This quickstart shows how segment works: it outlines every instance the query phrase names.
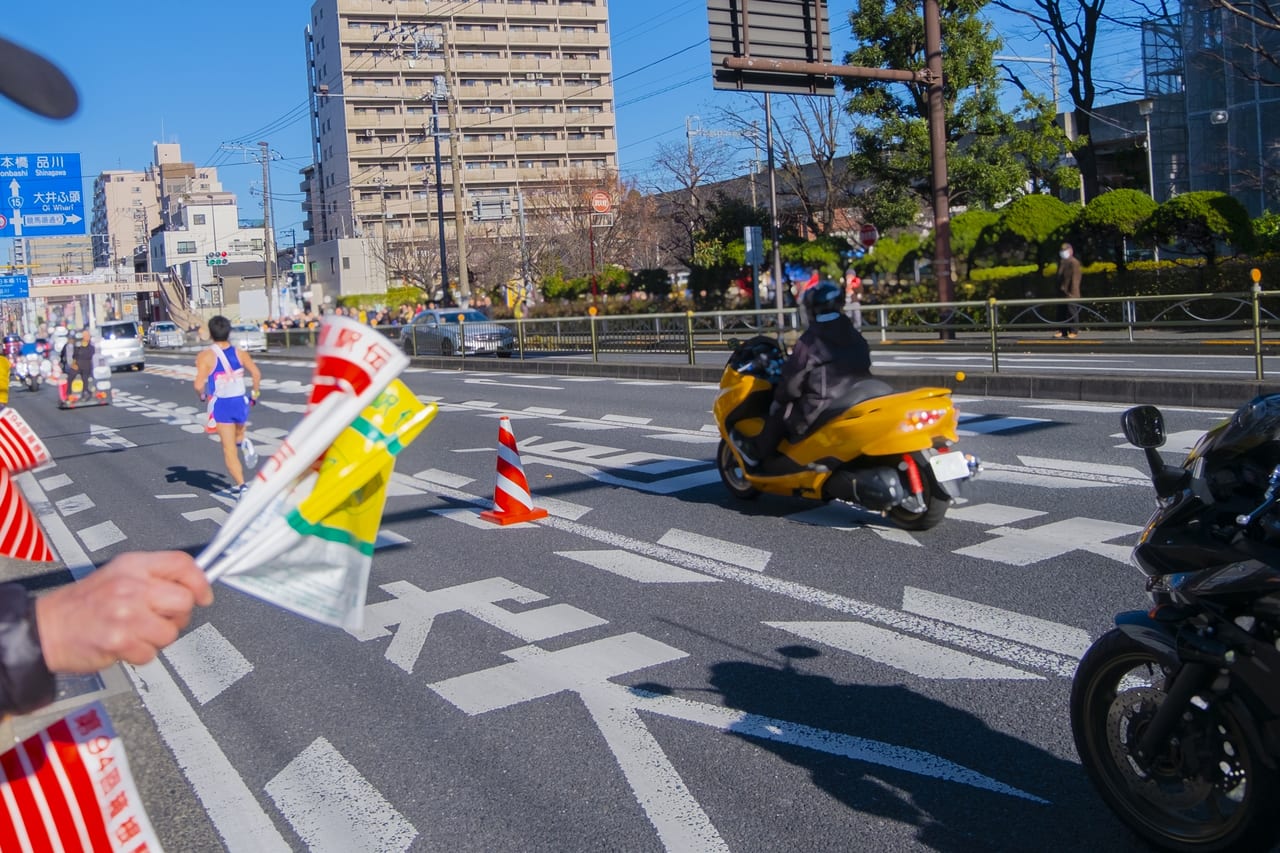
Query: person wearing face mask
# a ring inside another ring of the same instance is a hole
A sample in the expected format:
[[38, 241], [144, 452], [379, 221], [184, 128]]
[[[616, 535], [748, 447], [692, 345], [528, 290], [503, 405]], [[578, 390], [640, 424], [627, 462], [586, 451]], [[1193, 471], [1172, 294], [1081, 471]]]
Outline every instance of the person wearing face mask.
[[[1072, 245], [1063, 242], [1060, 251], [1060, 259], [1057, 271], [1058, 288], [1064, 298], [1079, 299], [1081, 295], [1082, 265], [1074, 255]], [[1054, 336], [1065, 338], [1076, 338], [1080, 307], [1078, 303], [1064, 303], [1059, 306], [1058, 322], [1067, 324]]]

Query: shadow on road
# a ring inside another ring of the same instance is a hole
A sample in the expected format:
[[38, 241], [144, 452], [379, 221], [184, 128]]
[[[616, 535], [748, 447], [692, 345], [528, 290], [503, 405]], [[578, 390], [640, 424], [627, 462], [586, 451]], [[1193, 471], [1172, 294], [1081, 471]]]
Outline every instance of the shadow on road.
[[[930, 849], [944, 851], [1044, 850], [1047, 842], [1061, 849], [1124, 851], [1142, 849], [1108, 812], [1093, 790], [1079, 765], [1061, 759], [1021, 739], [993, 729], [976, 716], [900, 685], [844, 683], [797, 669], [795, 661], [823, 656], [807, 645], [778, 648], [785, 661], [781, 666], [737, 661], [720, 662], [710, 667], [709, 685], [722, 695], [726, 706], [757, 715], [799, 723], [819, 729], [929, 753], [1049, 802], [1045, 803], [975, 788], [954, 780], [937, 779], [825, 751], [786, 744], [742, 733], [737, 736], [808, 771], [814, 784], [844, 806], [864, 816], [868, 832], [882, 820], [915, 827], [917, 842]], [[831, 849], [871, 849], [876, 845], [872, 837], [843, 839]]]
[[217, 492], [231, 487], [231, 481], [223, 474], [203, 469], [192, 469], [185, 466], [169, 466], [165, 479], [166, 483], [183, 483], [191, 487], [205, 490], [211, 492]]

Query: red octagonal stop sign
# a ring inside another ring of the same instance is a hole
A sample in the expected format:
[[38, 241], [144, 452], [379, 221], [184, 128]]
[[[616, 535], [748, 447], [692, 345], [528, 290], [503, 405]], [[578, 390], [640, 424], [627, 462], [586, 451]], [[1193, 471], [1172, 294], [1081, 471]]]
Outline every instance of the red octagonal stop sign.
[[878, 239], [879, 235], [877, 228], [870, 223], [866, 223], [861, 226], [859, 233], [859, 241], [862, 246], [868, 248], [872, 247]]

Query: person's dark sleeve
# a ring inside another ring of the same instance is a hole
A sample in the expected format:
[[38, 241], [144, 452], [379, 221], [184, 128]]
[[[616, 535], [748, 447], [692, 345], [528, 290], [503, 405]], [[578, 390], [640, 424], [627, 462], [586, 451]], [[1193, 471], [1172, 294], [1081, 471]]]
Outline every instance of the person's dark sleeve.
[[46, 666], [41, 648], [35, 617], [35, 599], [19, 584], [0, 585], [0, 713], [19, 714], [28, 713], [51, 703], [55, 697], [55, 679]]
[[810, 356], [810, 347], [803, 337], [796, 342], [791, 354], [784, 364], [774, 394], [775, 401], [784, 404], [800, 399], [803, 395], [804, 379], [808, 371]]

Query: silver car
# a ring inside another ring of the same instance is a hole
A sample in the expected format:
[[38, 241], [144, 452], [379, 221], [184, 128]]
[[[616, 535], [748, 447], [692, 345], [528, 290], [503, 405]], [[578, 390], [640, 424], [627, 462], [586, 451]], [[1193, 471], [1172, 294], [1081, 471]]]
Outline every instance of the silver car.
[[232, 345], [241, 350], [252, 352], [267, 352], [266, 336], [263, 330], [257, 325], [246, 323], [237, 323], [232, 326], [229, 340]]
[[113, 321], [101, 323], [98, 330], [99, 338], [96, 345], [97, 351], [105, 360], [108, 367], [113, 371], [127, 367], [139, 371], [144, 368], [145, 360], [143, 344], [138, 323], [134, 321]]
[[185, 346], [185, 335], [176, 323], [168, 321], [159, 321], [151, 324], [148, 329], [146, 336], [146, 345], [152, 348], [173, 348]]
[[509, 358], [515, 350], [514, 334], [509, 328], [490, 321], [480, 311], [459, 309], [430, 309], [417, 314], [401, 333], [403, 350], [410, 355], [427, 355], [490, 354]]

